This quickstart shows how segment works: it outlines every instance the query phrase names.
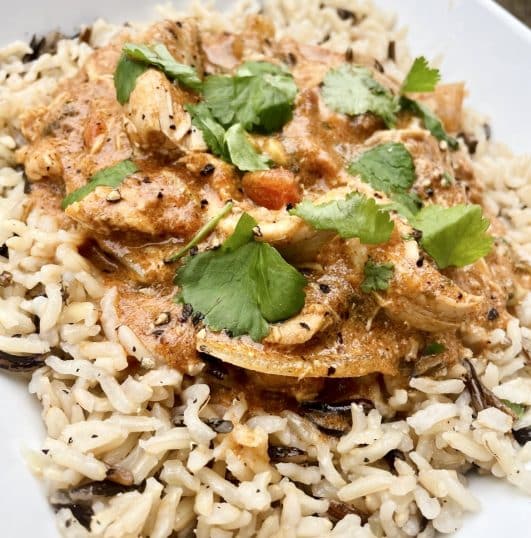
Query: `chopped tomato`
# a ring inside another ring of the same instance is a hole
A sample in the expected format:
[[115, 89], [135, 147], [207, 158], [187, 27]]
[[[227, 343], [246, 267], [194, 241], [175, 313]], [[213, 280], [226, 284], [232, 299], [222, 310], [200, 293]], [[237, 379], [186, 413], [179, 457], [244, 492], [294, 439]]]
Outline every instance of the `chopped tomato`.
[[258, 205], [274, 210], [280, 209], [289, 204], [295, 204], [299, 202], [301, 198], [299, 186], [297, 179], [293, 173], [283, 168], [278, 168], [270, 170], [245, 173], [242, 182], [243, 189], [246, 195], [254, 202]]

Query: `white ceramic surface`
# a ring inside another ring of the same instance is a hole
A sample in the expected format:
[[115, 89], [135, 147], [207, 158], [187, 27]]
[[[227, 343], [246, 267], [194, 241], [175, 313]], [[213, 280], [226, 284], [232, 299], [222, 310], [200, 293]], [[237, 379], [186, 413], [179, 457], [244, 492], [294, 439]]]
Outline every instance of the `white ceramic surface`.
[[[516, 152], [531, 152], [531, 107], [528, 102], [531, 95], [531, 32], [489, 0], [375, 0], [382, 7], [399, 12], [400, 23], [409, 26], [412, 52], [433, 58], [441, 52], [444, 56], [442, 67], [444, 80], [466, 80], [470, 96], [469, 103], [490, 116], [496, 138], [505, 142]], [[26, 469], [22, 456], [24, 448], [39, 446], [43, 433], [38, 407], [28, 393], [26, 384], [10, 376], [0, 375], [0, 533], [1, 538], [57, 538], [55, 527], [41, 488]], [[109, 0], [74, 1], [58, 0], [19, 0], [15, 2], [0, 0], [1, 10], [5, 15], [1, 24], [0, 41], [2, 45], [16, 39], [29, 39], [33, 33], [45, 32], [55, 28], [71, 33], [80, 23], [89, 23], [101, 16], [116, 22], [153, 16], [155, 1]], [[511, 535], [523, 538], [531, 535], [531, 499], [520, 494], [513, 488], [488, 478], [472, 478], [472, 489], [481, 500], [484, 509], [481, 514], [467, 517], [466, 525], [457, 535], [466, 538], [486, 538]]]

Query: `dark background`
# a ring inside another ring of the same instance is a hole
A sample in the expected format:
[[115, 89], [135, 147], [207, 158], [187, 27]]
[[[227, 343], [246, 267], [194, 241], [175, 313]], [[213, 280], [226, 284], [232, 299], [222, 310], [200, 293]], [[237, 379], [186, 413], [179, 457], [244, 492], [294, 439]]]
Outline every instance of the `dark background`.
[[497, 0], [499, 4], [500, 4], [510, 11], [523, 22], [528, 26], [531, 27], [531, 0]]

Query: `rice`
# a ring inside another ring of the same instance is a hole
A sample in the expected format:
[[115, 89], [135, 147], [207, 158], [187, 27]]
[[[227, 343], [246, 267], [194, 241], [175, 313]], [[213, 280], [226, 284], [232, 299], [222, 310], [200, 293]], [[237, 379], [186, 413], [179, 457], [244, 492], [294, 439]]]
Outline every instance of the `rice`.
[[[27, 453], [28, 464], [52, 492], [115, 475], [126, 485], [123, 492], [95, 498], [92, 508], [94, 514], [86, 528], [75, 518], [72, 505], [56, 504], [59, 534], [66, 537], [186, 537], [194, 531], [197, 538], [260, 537], [428, 537], [457, 530], [465, 513], [479, 510], [479, 503], [467, 489], [465, 474], [474, 466], [531, 493], [531, 472], [524, 466], [531, 458], [529, 444], [521, 448], [511, 435], [511, 428], [531, 426], [531, 408], [517, 421], [493, 406], [475, 414], [463, 378], [463, 367], [454, 367], [442, 378], [413, 377], [408, 390], [393, 388], [392, 380], [385, 379], [390, 395], [366, 415], [362, 407], [352, 404], [352, 430], [338, 439], [323, 436], [313, 424], [291, 411], [247, 417], [247, 403], [241, 398], [225, 408], [209, 404], [210, 390], [199, 375], [193, 381], [167, 366], [159, 366], [130, 328], [120, 324], [114, 308], [116, 289], [105, 289], [98, 274], [76, 250], [84, 238], [71, 222], [61, 222], [35, 209], [26, 214], [23, 174], [13, 165], [19, 114], [28, 107], [47, 105], [58, 81], [74, 74], [93, 49], [106, 43], [120, 28], [98, 21], [93, 25], [89, 44], [72, 38], [59, 41], [56, 52], [25, 64], [20, 60], [31, 49], [17, 41], [0, 51], [0, 240], [9, 256], [0, 255], [0, 274], [9, 274], [9, 284], [0, 288], [0, 352], [48, 355], [44, 365], [33, 374], [28, 390], [40, 400], [47, 436], [41, 452]], [[391, 76], [402, 77], [410, 62], [404, 40], [405, 31], [395, 29], [394, 18], [375, 9], [369, 1], [353, 0], [348, 4], [359, 20], [355, 25], [338, 17], [334, 0], [321, 9], [315, 1], [271, 0], [264, 3], [264, 12], [275, 21], [279, 34], [318, 44], [327, 35], [326, 47], [344, 52], [348, 45], [356, 52], [375, 56]], [[466, 130], [479, 139], [473, 169], [485, 186], [486, 207], [506, 222], [507, 238], [524, 263], [531, 263], [531, 156], [513, 156], [505, 147], [487, 140], [482, 118], [469, 110], [465, 119]], [[506, 329], [470, 337], [489, 342], [486, 356], [470, 358], [484, 385], [500, 398], [531, 407], [531, 378], [525, 354], [531, 349], [531, 292], [526, 293]], [[205, 28], [240, 29], [244, 20], [240, 13], [255, 9], [249, 1], [231, 15], [222, 16], [197, 3], [189, 8]], [[272, 445], [293, 447], [307, 454], [308, 464], [271, 461], [268, 451]], [[354, 512], [333, 520], [333, 502], [352, 502]], [[233, 429], [220, 434], [207, 422], [214, 418], [231, 421]], [[134, 356], [142, 366], [135, 374], [127, 374], [127, 356]], [[387, 59], [388, 41], [395, 41], [396, 62]], [[162, 16], [179, 17], [169, 5], [159, 9]], [[379, 464], [393, 454], [389, 472]], [[73, 359], [64, 361], [61, 350]]]

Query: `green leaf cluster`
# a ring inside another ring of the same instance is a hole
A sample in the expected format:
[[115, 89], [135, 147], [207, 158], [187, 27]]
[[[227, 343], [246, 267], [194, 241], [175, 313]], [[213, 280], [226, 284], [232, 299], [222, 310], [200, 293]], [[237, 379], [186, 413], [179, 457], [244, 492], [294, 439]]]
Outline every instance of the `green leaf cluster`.
[[268, 244], [255, 241], [254, 230], [258, 223], [245, 212], [240, 219], [233, 234], [227, 239], [219, 249], [207, 251], [188, 257], [182, 267], [176, 273], [175, 282], [181, 289], [177, 297], [177, 301], [191, 305], [195, 312], [201, 313], [207, 326], [216, 331], [224, 330], [234, 337], [247, 334], [255, 341], [261, 341], [269, 332], [269, 324], [284, 320], [298, 313], [304, 305], [306, 279], [292, 266], [285, 261], [274, 247]]

